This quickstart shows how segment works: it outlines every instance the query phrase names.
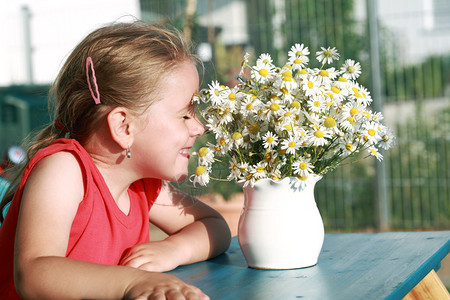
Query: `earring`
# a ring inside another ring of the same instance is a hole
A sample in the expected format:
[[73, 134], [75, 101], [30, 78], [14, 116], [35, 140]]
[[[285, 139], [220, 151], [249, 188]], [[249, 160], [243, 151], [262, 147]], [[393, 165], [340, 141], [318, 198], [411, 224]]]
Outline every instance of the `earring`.
[[127, 158], [131, 158], [131, 152], [129, 144], [126, 150], [126, 154]]

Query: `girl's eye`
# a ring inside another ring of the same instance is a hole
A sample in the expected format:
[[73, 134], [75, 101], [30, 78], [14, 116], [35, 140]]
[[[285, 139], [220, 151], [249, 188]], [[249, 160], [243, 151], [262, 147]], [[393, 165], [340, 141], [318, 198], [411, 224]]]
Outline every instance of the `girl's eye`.
[[188, 120], [192, 117], [185, 115], [187, 116], [183, 116], [183, 119]]

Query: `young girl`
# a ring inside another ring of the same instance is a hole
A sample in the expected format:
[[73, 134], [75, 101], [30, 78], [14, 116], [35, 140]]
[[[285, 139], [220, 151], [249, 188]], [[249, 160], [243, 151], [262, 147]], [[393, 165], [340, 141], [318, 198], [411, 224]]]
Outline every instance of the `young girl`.
[[[56, 121], [38, 133], [28, 152], [28, 161], [17, 181], [11, 184], [15, 196], [10, 192], [2, 202], [1, 209], [13, 198], [0, 231], [0, 299], [40, 298], [57, 299], [201, 299], [208, 297], [198, 289], [162, 272], [170, 270], [178, 266], [204, 260], [224, 252], [229, 247], [230, 233], [225, 221], [218, 213], [201, 202], [175, 189], [168, 181], [179, 182], [186, 178], [190, 150], [195, 140], [204, 130], [195, 115], [191, 99], [200, 87], [195, 57], [190, 54], [188, 45], [177, 33], [149, 24], [136, 22], [129, 24], [116, 24], [96, 30], [84, 39], [68, 58], [52, 88]], [[170, 235], [163, 241], [149, 242], [149, 220]]]

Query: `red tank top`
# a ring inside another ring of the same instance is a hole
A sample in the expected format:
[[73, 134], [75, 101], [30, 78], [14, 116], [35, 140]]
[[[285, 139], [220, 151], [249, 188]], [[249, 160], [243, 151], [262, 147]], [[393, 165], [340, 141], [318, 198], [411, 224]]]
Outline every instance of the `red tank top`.
[[149, 225], [148, 214], [161, 189], [161, 181], [157, 179], [143, 179], [135, 182], [129, 187], [130, 209], [129, 214], [125, 215], [116, 204], [102, 176], [89, 155], [77, 141], [72, 139], [58, 139], [47, 147], [38, 151], [29, 163], [24, 172], [18, 189], [15, 194], [4, 222], [0, 227], [0, 299], [20, 299], [15, 291], [13, 275], [14, 240], [21, 199], [24, 186], [35, 164], [46, 156], [62, 151], [68, 151], [76, 157], [80, 165], [85, 183], [85, 192], [84, 199], [80, 203], [71, 228], [66, 257], [100, 264], [117, 265], [122, 257], [128, 249], [137, 244], [149, 242]]

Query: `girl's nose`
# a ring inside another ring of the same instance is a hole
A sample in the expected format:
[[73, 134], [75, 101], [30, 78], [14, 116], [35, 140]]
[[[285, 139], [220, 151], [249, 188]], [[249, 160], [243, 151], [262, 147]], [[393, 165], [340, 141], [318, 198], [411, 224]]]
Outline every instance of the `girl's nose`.
[[192, 119], [193, 123], [191, 131], [193, 136], [201, 136], [204, 132], [205, 130], [203, 125], [196, 117]]

